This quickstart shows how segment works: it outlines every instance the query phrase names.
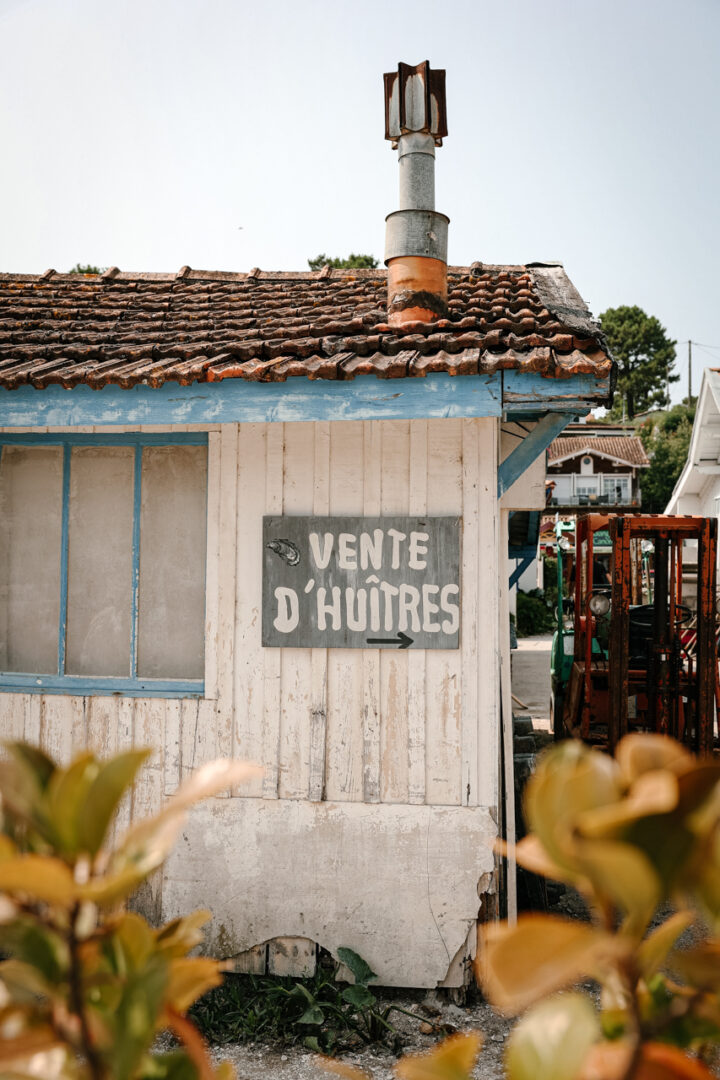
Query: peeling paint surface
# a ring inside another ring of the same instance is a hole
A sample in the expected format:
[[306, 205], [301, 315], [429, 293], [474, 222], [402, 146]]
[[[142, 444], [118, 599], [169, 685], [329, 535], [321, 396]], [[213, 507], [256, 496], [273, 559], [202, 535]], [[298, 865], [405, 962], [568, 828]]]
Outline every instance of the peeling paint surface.
[[196, 809], [165, 869], [163, 888], [163, 917], [167, 920], [195, 907], [208, 907], [214, 912], [206, 940], [211, 955], [229, 957], [274, 937], [293, 936], [309, 938], [335, 954], [339, 946], [349, 945], [367, 960], [383, 985], [432, 987], [443, 980], [457, 951], [463, 946], [479, 908], [478, 884], [494, 867], [492, 846], [497, 830], [487, 807], [374, 806], [358, 803], [311, 803], [299, 800], [232, 799], [216, 801]]

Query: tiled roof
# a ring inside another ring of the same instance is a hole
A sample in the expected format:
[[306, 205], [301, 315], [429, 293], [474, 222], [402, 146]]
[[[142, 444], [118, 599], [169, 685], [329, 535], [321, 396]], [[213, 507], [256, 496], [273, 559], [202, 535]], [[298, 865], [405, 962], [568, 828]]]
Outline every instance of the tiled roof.
[[606, 437], [562, 436], [552, 442], [548, 450], [548, 465], [561, 459], [578, 455], [586, 451], [618, 459], [629, 464], [641, 467], [648, 466], [650, 463], [641, 440], [638, 436], [610, 436]]
[[11, 389], [26, 383], [41, 388], [51, 384], [128, 387], [141, 382], [155, 387], [170, 379], [182, 384], [230, 378], [281, 382], [291, 376], [343, 380], [370, 373], [383, 378], [421, 376], [438, 371], [454, 374], [488, 373], [503, 369], [525, 370], [556, 378], [585, 373], [608, 379], [613, 364], [595, 323], [560, 265], [449, 267], [449, 317], [433, 324], [414, 323], [394, 330], [385, 323], [386, 277], [385, 270], [322, 270], [318, 272], [227, 274], [184, 269], [177, 274], [125, 274], [114, 268], [101, 276], [47, 273], [39, 276], [0, 274], [0, 386]]

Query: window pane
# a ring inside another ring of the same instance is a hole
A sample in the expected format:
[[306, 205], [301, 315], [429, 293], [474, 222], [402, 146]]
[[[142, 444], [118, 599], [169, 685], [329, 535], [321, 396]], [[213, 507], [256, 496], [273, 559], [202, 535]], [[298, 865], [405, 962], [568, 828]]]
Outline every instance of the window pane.
[[130, 447], [73, 447], [71, 457], [68, 575], [68, 607], [66, 665], [66, 674], [128, 677], [130, 673], [130, 649], [132, 593], [132, 542], [134, 449]]
[[604, 493], [619, 501], [629, 501], [630, 491], [629, 477], [621, 474], [606, 474], [603, 479], [603, 483]]
[[170, 447], [148, 447], [143, 449], [138, 647], [138, 677], [201, 679], [204, 674], [204, 641], [207, 447], [174, 446]]
[[581, 495], [598, 494], [598, 476], [585, 476], [583, 477], [577, 476], [575, 483], [576, 494]]
[[60, 567], [62, 504], [62, 447], [21, 447], [3, 446], [0, 461], [0, 670], [44, 674], [57, 673], [60, 594]]

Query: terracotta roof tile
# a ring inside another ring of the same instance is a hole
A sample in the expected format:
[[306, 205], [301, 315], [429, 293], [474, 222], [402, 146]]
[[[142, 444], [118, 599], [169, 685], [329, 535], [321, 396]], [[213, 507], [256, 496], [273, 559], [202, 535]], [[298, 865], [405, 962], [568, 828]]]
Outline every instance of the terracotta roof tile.
[[278, 382], [291, 378], [351, 379], [362, 373], [384, 378], [419, 377], [438, 370], [452, 375], [513, 369], [531, 371], [558, 379], [582, 372], [607, 379], [613, 364], [596, 325], [560, 266], [540, 264], [509, 267], [477, 265], [449, 268], [449, 316], [432, 324], [410, 323], [400, 330], [385, 323], [386, 273], [382, 270], [231, 274], [183, 269], [177, 274], [144, 274], [62, 275], [49, 271], [42, 276], [0, 274], [0, 385], [10, 389], [26, 384], [41, 388], [50, 385], [129, 386], [142, 382], [156, 387], [171, 379], [182, 384], [235, 378]]
[[548, 450], [548, 464], [551, 465], [561, 459], [578, 455], [586, 451], [618, 459], [629, 464], [641, 467], [651, 464], [639, 436], [621, 436], [617, 435], [604, 437], [594, 436], [572, 435], [574, 436], [562, 436], [552, 442]]

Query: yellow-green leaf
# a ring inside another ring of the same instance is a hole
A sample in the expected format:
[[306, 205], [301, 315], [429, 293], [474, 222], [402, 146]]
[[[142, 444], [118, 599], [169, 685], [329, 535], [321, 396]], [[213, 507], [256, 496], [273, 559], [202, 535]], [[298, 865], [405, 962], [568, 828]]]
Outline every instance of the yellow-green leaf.
[[670, 955], [669, 962], [670, 966], [681, 975], [695, 988], [714, 991], [720, 990], [720, 941], [713, 939], [693, 948], [685, 950], [676, 950]]
[[55, 857], [29, 854], [17, 856], [0, 861], [0, 890], [15, 894], [22, 894], [34, 899], [66, 907], [71, 905], [77, 897], [77, 889], [71, 872], [65, 863]]
[[45, 790], [57, 766], [54, 761], [39, 748], [31, 744], [21, 741], [11, 742], [3, 743], [14, 762], [20, 763], [31, 771], [40, 789]]
[[185, 956], [191, 949], [202, 942], [203, 938], [202, 928], [212, 917], [211, 912], [202, 909], [198, 909], [185, 917], [174, 920], [156, 932], [157, 947], [166, 955], [173, 957]]
[[476, 962], [478, 977], [493, 1004], [505, 1012], [518, 1012], [551, 993], [586, 977], [598, 977], [609, 962], [628, 955], [631, 947], [629, 941], [582, 923], [542, 914], [527, 914], [519, 917], [515, 927], [504, 923], [484, 926], [480, 931], [481, 945]]
[[578, 871], [573, 859], [572, 836], [575, 822], [581, 813], [618, 802], [622, 793], [617, 765], [609, 756], [590, 749], [575, 739], [555, 746], [541, 757], [536, 771], [527, 784], [525, 796], [526, 815], [531, 829], [538, 837], [549, 858], [558, 865], [574, 873]]
[[154, 932], [143, 917], [134, 913], [126, 913], [118, 921], [114, 928], [113, 937], [122, 950], [123, 956], [128, 970], [136, 970], [142, 968], [150, 955], [154, 952], [155, 940]]
[[102, 765], [87, 794], [80, 823], [78, 840], [80, 849], [88, 851], [94, 855], [100, 848], [110, 823], [120, 801], [127, 788], [131, 786], [140, 767], [150, 755], [151, 751], [143, 749], [130, 751], [117, 755]]
[[518, 841], [514, 848], [515, 859], [519, 865], [533, 873], [543, 876], [556, 881], [563, 881], [574, 884], [581, 889], [584, 883], [580, 874], [567, 868], [553, 861], [545, 850], [539, 837], [534, 834], [529, 834]]
[[479, 1032], [473, 1031], [452, 1036], [438, 1044], [434, 1049], [427, 1053], [405, 1056], [396, 1065], [394, 1071], [401, 1080], [466, 1080], [470, 1078], [483, 1042], [483, 1037]]
[[576, 844], [577, 860], [591, 884], [595, 896], [611, 901], [627, 915], [623, 928], [625, 933], [638, 937], [642, 936], [654, 914], [661, 895], [661, 881], [651, 862], [641, 850], [629, 844], [603, 840], [578, 840]]
[[17, 1003], [33, 1001], [37, 996], [51, 996], [53, 988], [38, 968], [32, 964], [16, 959], [11, 958], [0, 963], [0, 977], [12, 996], [13, 1001]]
[[678, 779], [671, 771], [658, 771], [645, 772], [633, 784], [626, 797], [610, 805], [591, 809], [577, 816], [577, 826], [584, 836], [602, 838], [618, 837], [630, 825], [642, 818], [670, 813], [677, 807], [679, 799], [679, 786]]
[[144, 879], [147, 875], [143, 867], [130, 864], [124, 870], [91, 879], [87, 884], [78, 887], [78, 898], [103, 907], [112, 906], [129, 896]]
[[111, 861], [109, 876], [122, 873], [132, 869], [139, 875], [139, 879], [148, 875], [162, 863], [171, 849], [187, 818], [186, 810], [178, 810], [171, 812], [166, 810], [154, 817], [142, 820], [131, 827], [121, 842]]
[[203, 994], [222, 983], [222, 977], [218, 962], [207, 958], [197, 957], [193, 958], [183, 957], [170, 961], [169, 977], [165, 995], [166, 1003], [182, 1014]]
[[78, 849], [78, 821], [85, 797], [99, 771], [100, 766], [92, 754], [86, 753], [75, 759], [67, 769], [57, 769], [52, 776], [48, 785], [46, 796], [48, 811], [53, 821], [64, 850], [74, 854]]
[[575, 1080], [590, 1048], [601, 1036], [600, 1025], [594, 1008], [586, 996], [576, 993], [569, 993], [556, 996], [535, 1006], [525, 1014], [512, 1031], [508, 1043], [506, 1058], [508, 1080]]
[[682, 771], [694, 762], [693, 757], [682, 745], [666, 735], [651, 733], [631, 733], [622, 738], [616, 747], [615, 755], [624, 781], [628, 787], [643, 774], [660, 770]]
[[642, 977], [647, 981], [664, 963], [670, 950], [680, 935], [692, 924], [694, 917], [692, 911], [678, 911], [668, 918], [650, 933], [640, 946], [638, 952], [638, 961]]

